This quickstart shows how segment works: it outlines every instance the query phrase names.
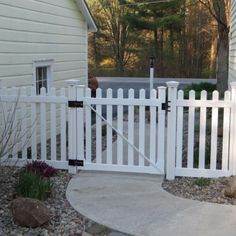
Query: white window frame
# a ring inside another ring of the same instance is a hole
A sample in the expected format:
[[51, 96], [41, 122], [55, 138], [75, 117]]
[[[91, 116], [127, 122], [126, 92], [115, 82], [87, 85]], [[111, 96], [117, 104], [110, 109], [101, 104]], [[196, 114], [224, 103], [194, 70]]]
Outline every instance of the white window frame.
[[[54, 60], [52, 59], [48, 60], [43, 60], [33, 61], [33, 85], [36, 89], [36, 69], [39, 67], [47, 67], [47, 94], [51, 93], [50, 92], [50, 90], [53, 86], [53, 73], [54, 69], [53, 68]], [[39, 95], [41, 95], [40, 94], [36, 94]], [[37, 93], [37, 91], [35, 92]]]

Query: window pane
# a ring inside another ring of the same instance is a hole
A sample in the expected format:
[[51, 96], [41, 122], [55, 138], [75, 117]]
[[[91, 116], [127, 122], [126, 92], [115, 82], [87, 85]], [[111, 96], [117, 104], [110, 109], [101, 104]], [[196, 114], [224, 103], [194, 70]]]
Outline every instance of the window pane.
[[42, 70], [43, 75], [43, 79], [47, 80], [47, 67], [43, 67]]
[[36, 93], [39, 94], [40, 94], [40, 89], [43, 87], [45, 87], [47, 92], [48, 88], [47, 87], [47, 71], [48, 67], [46, 66], [44, 67], [37, 67], [36, 70]]

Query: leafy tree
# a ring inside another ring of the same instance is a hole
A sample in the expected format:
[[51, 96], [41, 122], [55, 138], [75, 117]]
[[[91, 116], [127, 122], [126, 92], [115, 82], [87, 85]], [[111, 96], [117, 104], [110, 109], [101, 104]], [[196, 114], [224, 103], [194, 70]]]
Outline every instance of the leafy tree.
[[93, 68], [96, 75], [141, 76], [147, 76], [149, 72], [149, 65], [148, 60], [150, 56], [156, 56], [157, 76], [170, 77], [204, 78], [211, 77], [215, 79], [217, 42], [217, 26], [208, 9], [197, 0], [175, 0], [167, 2], [157, 1], [129, 0], [89, 0], [90, 7], [98, 25], [99, 31], [89, 36], [89, 53], [90, 69]]
[[153, 41], [152, 46], [153, 44], [154, 55], [157, 59], [157, 63], [160, 75], [164, 74], [164, 67], [163, 63], [164, 59], [164, 34], [167, 32], [169, 36], [169, 47], [170, 53], [173, 57], [174, 51], [174, 34], [179, 33], [182, 27], [183, 21], [184, 11], [183, 13], [182, 8], [184, 1], [182, 0], [176, 0], [169, 2], [157, 2], [154, 4], [140, 4], [144, 1], [135, 1], [136, 4], [130, 4], [129, 9], [133, 9], [127, 13], [126, 18], [131, 25], [138, 30], [142, 30], [151, 31], [153, 35]]
[[[99, 30], [97, 37], [93, 35], [94, 44], [93, 42], [95, 55], [98, 53], [97, 46], [95, 51], [95, 43], [105, 44], [106, 50], [111, 58], [109, 59], [114, 61], [115, 66], [118, 72], [123, 73], [126, 65], [130, 62], [133, 51], [135, 47], [138, 36], [135, 32], [130, 29], [130, 24], [123, 18], [127, 13], [127, 7], [123, 6], [124, 1], [120, 0], [98, 0], [96, 1], [91, 1], [91, 8], [92, 8], [95, 13], [96, 22], [97, 22]], [[111, 55], [111, 49], [114, 56], [112, 59]], [[98, 64], [98, 57], [97, 62]]]

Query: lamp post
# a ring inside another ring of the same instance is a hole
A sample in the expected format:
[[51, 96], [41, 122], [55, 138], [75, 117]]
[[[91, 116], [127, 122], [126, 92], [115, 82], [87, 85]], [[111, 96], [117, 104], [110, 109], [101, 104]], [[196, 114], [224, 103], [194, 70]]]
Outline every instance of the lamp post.
[[151, 91], [153, 88], [154, 72], [154, 63], [155, 59], [152, 55], [152, 58], [151, 56], [149, 60], [150, 64], [150, 94], [151, 92]]

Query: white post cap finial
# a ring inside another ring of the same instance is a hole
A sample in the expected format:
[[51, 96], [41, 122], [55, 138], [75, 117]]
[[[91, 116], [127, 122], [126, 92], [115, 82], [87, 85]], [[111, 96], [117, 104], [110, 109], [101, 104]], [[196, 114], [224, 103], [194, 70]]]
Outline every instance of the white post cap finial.
[[72, 80], [67, 80], [65, 81], [67, 85], [71, 85], [71, 86], [75, 85], [79, 85], [80, 84], [80, 80], [70, 79]]
[[166, 82], [166, 85], [169, 87], [177, 88], [179, 86], [179, 82], [175, 81], [170, 81]]

